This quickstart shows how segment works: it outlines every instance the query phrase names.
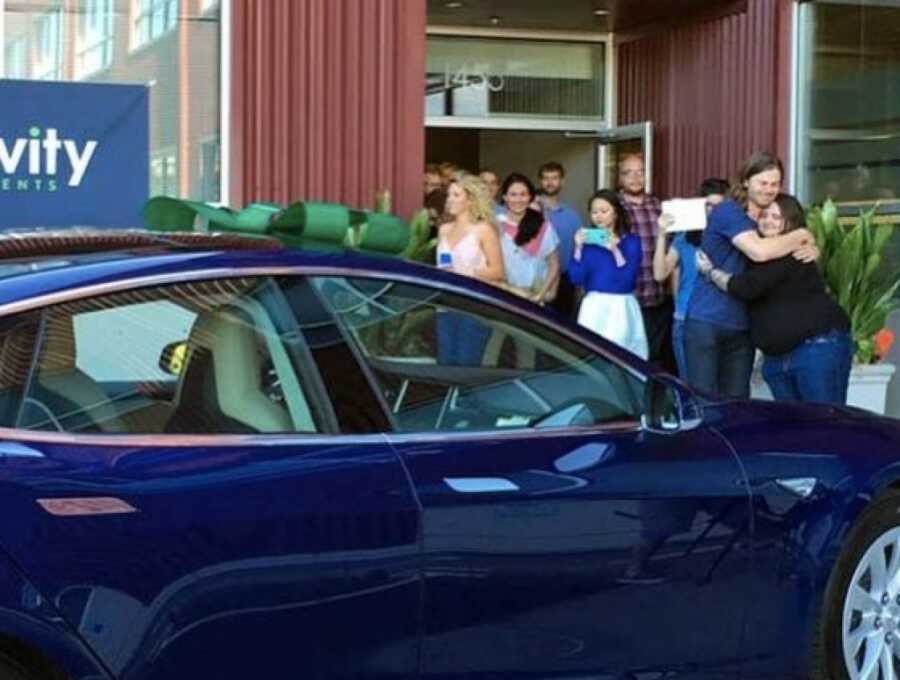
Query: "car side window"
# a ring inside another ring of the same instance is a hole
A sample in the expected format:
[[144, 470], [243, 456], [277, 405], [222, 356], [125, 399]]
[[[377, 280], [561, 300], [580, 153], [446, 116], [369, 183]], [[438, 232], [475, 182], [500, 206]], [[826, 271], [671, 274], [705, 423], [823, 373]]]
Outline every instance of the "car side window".
[[547, 325], [490, 304], [424, 286], [375, 279], [318, 277], [313, 283], [345, 333], [355, 343], [401, 431], [416, 432], [443, 430], [495, 430], [633, 423], [640, 419], [644, 382], [622, 366]]
[[186, 283], [128, 291], [50, 306], [31, 316], [30, 337], [38, 349], [17, 409], [5, 409], [4, 424], [25, 429], [79, 433], [134, 434], [245, 434], [319, 431], [320, 418], [311, 406], [301, 364], [308, 361], [289, 309], [281, 313], [271, 301], [281, 295], [276, 283], [268, 278], [237, 278], [224, 280]]

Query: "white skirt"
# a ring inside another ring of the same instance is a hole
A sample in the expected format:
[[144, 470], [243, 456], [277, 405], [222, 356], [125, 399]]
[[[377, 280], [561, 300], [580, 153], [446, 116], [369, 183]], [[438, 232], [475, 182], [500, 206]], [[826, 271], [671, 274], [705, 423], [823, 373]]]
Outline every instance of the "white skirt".
[[648, 345], [640, 307], [634, 295], [593, 292], [589, 292], [583, 297], [578, 316], [578, 323], [638, 356], [644, 360], [648, 359]]

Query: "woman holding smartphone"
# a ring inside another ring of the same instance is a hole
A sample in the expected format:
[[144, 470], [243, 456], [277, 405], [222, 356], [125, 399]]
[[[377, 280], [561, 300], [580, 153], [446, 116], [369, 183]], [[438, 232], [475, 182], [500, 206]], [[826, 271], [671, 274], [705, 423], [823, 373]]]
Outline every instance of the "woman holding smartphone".
[[586, 291], [578, 315], [578, 323], [646, 360], [648, 356], [648, 346], [640, 308], [635, 293], [642, 257], [642, 250], [639, 237], [631, 233], [628, 215], [614, 191], [600, 190], [591, 197], [588, 206], [592, 226], [575, 232], [573, 258], [566, 273], [574, 285], [583, 287]]

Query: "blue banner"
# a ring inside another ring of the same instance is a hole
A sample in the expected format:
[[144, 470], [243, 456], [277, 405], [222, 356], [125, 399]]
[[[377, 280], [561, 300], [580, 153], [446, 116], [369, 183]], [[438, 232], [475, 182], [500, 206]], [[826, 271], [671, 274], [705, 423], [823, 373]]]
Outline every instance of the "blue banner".
[[148, 89], [144, 86], [109, 84], [0, 80], [0, 229], [42, 227], [96, 226], [101, 227], [137, 227], [141, 225], [140, 211], [149, 194]]

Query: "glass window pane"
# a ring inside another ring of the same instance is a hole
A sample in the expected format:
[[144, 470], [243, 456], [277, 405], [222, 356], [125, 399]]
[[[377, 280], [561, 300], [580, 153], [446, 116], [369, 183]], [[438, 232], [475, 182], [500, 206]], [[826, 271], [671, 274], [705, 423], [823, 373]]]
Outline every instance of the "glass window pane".
[[353, 346], [324, 305], [308, 280], [300, 277], [290, 277], [282, 280], [282, 291], [303, 333], [305, 343], [316, 366], [325, 392], [332, 405], [337, 426], [343, 434], [364, 434], [390, 431], [391, 427], [384, 405], [380, 402], [358, 360]]
[[216, 201], [220, 199], [218, 159], [207, 143], [220, 137], [220, 3], [204, 5], [201, 21], [199, 2], [183, 3], [173, 0], [31, 0], [0, 3], [3, 12], [2, 41], [6, 59], [5, 77], [27, 79], [49, 79], [103, 83], [138, 84], [148, 86], [150, 99], [150, 134], [151, 194], [164, 185], [167, 194], [181, 197]]
[[428, 38], [427, 51], [426, 110], [428, 115], [561, 118], [603, 118], [605, 114], [604, 98], [605, 86], [605, 44], [523, 40], [433, 36]]
[[424, 287], [369, 279], [320, 278], [313, 281], [322, 298], [333, 311], [346, 334], [351, 337], [375, 379], [400, 431], [491, 430], [632, 423], [639, 419], [643, 384], [623, 368], [546, 326], [492, 306]]
[[289, 312], [280, 315], [271, 301], [278, 289], [270, 279], [232, 279], [137, 290], [49, 307], [42, 316], [42, 343], [17, 425], [25, 429], [116, 434], [241, 434], [318, 431], [306, 394], [302, 352], [297, 351], [298, 333]]
[[83, 79], [94, 72], [110, 66], [112, 58], [112, 44], [114, 36], [113, 12], [114, 12], [113, 0], [89, 0], [84, 8], [76, 41], [75, 68], [75, 78]]
[[26, 44], [24, 39], [19, 39], [14, 41], [7, 43], [5, 50], [5, 77], [12, 79], [21, 79], [26, 77]]
[[0, 318], [0, 427], [14, 427], [22, 407], [22, 403], [32, 364], [34, 351], [39, 328], [39, 314], [35, 312]]
[[887, 200], [900, 198], [900, 1], [861, 2], [814, 2], [801, 5], [799, 32], [801, 52], [799, 79], [800, 87], [798, 144], [799, 156], [799, 187], [802, 197], [809, 202], [820, 202], [829, 197], [838, 201]]

